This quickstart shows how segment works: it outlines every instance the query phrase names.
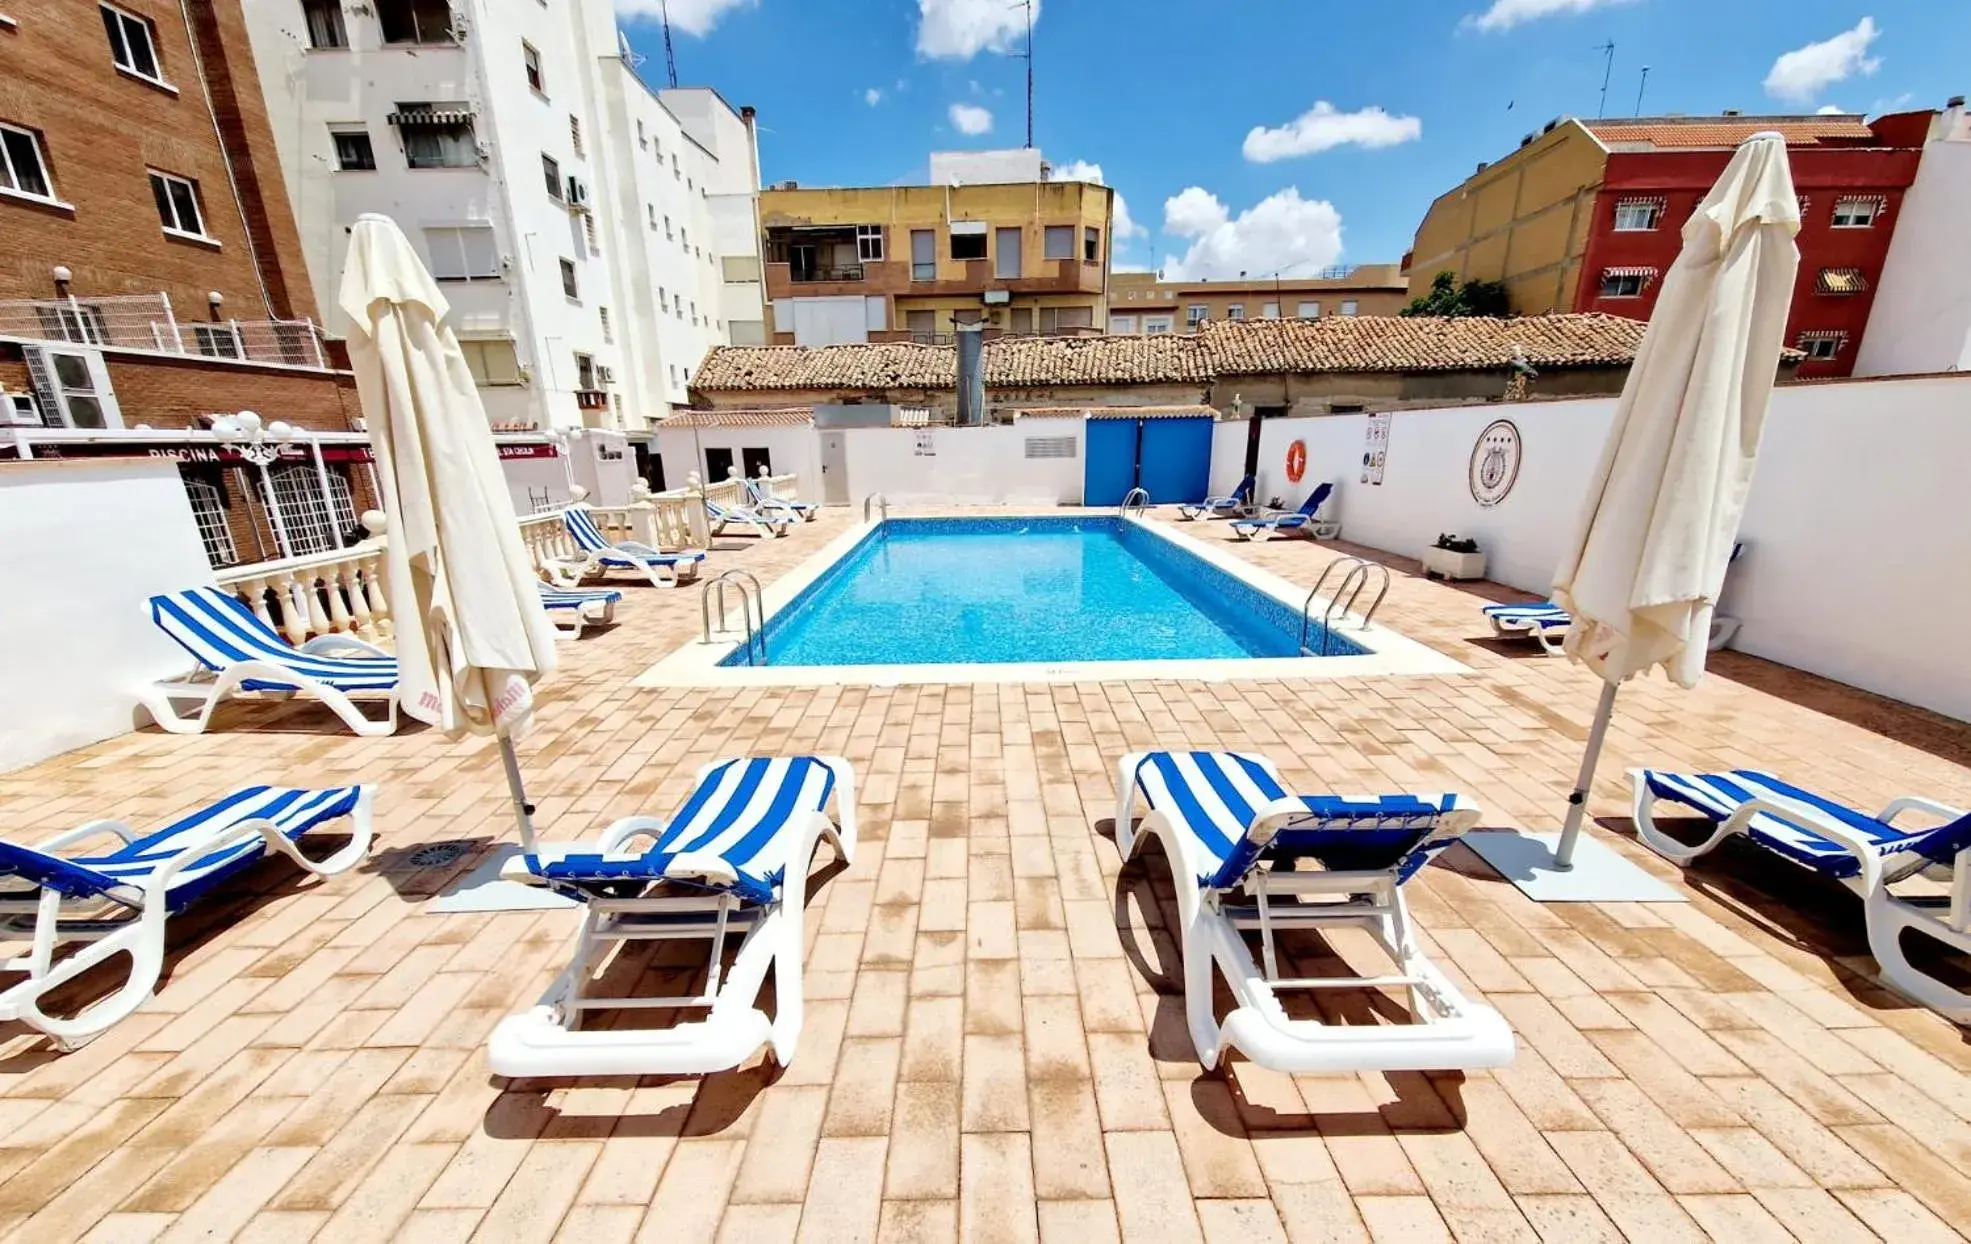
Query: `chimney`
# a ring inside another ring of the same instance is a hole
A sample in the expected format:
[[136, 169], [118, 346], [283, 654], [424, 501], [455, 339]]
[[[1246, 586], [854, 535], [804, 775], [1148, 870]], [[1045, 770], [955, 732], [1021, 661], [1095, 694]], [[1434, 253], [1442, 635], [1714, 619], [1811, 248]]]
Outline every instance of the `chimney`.
[[1742, 109], [1728, 108], [1723, 110], [1722, 115], [1728, 117], [1738, 117], [1743, 115]]
[[983, 426], [985, 420], [985, 392], [983, 370], [984, 323], [961, 323], [956, 325], [957, 395], [956, 424], [963, 427]]

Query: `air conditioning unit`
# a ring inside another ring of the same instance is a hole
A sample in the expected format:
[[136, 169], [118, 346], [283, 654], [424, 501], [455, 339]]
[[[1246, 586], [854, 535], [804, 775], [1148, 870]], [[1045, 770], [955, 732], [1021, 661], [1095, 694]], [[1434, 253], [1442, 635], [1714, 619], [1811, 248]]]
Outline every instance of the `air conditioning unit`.
[[30, 393], [13, 393], [0, 391], [0, 406], [4, 411], [10, 423], [17, 425], [41, 426], [43, 423], [35, 397]]
[[586, 183], [571, 174], [567, 177], [566, 192], [566, 201], [569, 207], [585, 209], [588, 205], [589, 191]]
[[599, 385], [607, 385], [614, 382], [613, 369], [606, 365], [598, 365], [595, 370]]

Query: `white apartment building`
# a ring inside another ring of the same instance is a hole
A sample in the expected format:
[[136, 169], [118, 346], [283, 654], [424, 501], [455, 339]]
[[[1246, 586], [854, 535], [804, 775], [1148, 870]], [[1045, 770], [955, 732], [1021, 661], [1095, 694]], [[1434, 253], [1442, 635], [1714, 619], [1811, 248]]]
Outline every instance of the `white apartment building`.
[[452, 320], [495, 425], [608, 427], [636, 434], [686, 400], [686, 385], [708, 347], [765, 339], [756, 207], [758, 164], [751, 109], [736, 111], [709, 88], [653, 90], [642, 81], [619, 36], [610, 0], [253, 0], [245, 6], [257, 65], [312, 281], [322, 306], [333, 307], [352, 222], [365, 211], [391, 215], [412, 239], [453, 305]]

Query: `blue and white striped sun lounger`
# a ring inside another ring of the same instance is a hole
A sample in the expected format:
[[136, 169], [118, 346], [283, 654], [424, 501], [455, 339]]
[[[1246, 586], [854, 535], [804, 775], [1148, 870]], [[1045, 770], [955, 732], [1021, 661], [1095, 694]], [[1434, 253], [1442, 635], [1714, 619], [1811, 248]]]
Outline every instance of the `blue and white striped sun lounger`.
[[[181, 679], [158, 681], [135, 692], [161, 728], [174, 733], [201, 733], [219, 702], [238, 691], [281, 693], [305, 692], [321, 700], [358, 734], [369, 736], [391, 735], [396, 729], [398, 670], [396, 660], [375, 646], [345, 634], [324, 635], [294, 648], [232, 593], [222, 588], [203, 587], [149, 598], [154, 623], [196, 659], [199, 667]], [[361, 692], [387, 696], [387, 715], [382, 721], [366, 717], [348, 697]], [[202, 705], [192, 717], [179, 714], [176, 701], [196, 701]]]
[[[1126, 862], [1147, 835], [1160, 838], [1171, 867], [1181, 922], [1187, 1019], [1199, 1062], [1211, 1070], [1234, 1048], [1272, 1070], [1313, 1073], [1494, 1067], [1510, 1063], [1515, 1049], [1513, 1033], [1496, 1010], [1469, 1002], [1423, 953], [1410, 923], [1401, 886], [1436, 851], [1456, 841], [1478, 818], [1476, 807], [1459, 795], [1386, 795], [1359, 799], [1291, 794], [1265, 758], [1231, 752], [1158, 752], [1126, 755], [1119, 765], [1115, 836]], [[1282, 975], [1275, 943], [1279, 931], [1336, 927], [1366, 928], [1395, 965], [1394, 975], [1299, 978]], [[1413, 1022], [1406, 1025], [1343, 1025], [1290, 1017], [1280, 1002], [1278, 990], [1386, 989], [1406, 990]], [[1220, 1025], [1213, 1009], [1213, 964], [1230, 988], [1236, 1007]], [[1257, 930], [1263, 964], [1255, 964], [1245, 937]], [[1148, 808], [1140, 826], [1132, 820], [1139, 794]]]
[[601, 531], [588, 509], [578, 505], [569, 507], [562, 512], [565, 528], [580, 554], [580, 558], [565, 562], [551, 562], [544, 567], [560, 587], [573, 587], [592, 577], [598, 577], [610, 571], [631, 570], [642, 573], [654, 587], [671, 587], [695, 578], [706, 554], [696, 549], [667, 553], [641, 542], [631, 541], [612, 542]]
[[1485, 605], [1482, 611], [1492, 625], [1496, 634], [1502, 637], [1531, 637], [1550, 655], [1564, 655], [1563, 643], [1572, 624], [1572, 615], [1559, 605], [1550, 601], [1539, 603]]
[[540, 588], [541, 600], [550, 620], [562, 637], [577, 637], [590, 625], [607, 625], [613, 622], [616, 605], [623, 599], [622, 591], [614, 589], [561, 589], [542, 584]]
[[1230, 495], [1206, 498], [1203, 502], [1196, 505], [1183, 504], [1178, 506], [1179, 515], [1183, 520], [1192, 521], [1202, 516], [1207, 518], [1225, 515], [1237, 515], [1250, 509], [1252, 493], [1257, 483], [1254, 475], [1245, 475]]
[[[802, 1023], [803, 920], [809, 865], [819, 840], [827, 838], [845, 864], [853, 855], [856, 839], [853, 775], [847, 762], [836, 757], [730, 759], [706, 766], [674, 818], [628, 817], [611, 825], [592, 848], [560, 856], [525, 855], [507, 865], [507, 877], [542, 885], [585, 906], [571, 962], [535, 1008], [502, 1021], [490, 1039], [489, 1066], [503, 1076], [614, 1076], [706, 1074], [739, 1066], [764, 1045], [783, 1067], [794, 1057]], [[612, 944], [652, 939], [709, 940], [711, 949], [703, 988], [692, 994], [627, 998], [585, 996]], [[705, 1016], [666, 1028], [588, 1028], [583, 1013], [627, 1009], [706, 1009]], [[769, 1018], [756, 1004], [770, 965], [775, 979], [774, 1014]], [[727, 935], [744, 934], [729, 968], [722, 966]], [[832, 799], [837, 820], [826, 814]]]
[[761, 481], [748, 479], [743, 481], [744, 491], [750, 502], [750, 508], [764, 514], [782, 513], [806, 521], [813, 521], [817, 515], [819, 507], [813, 503], [775, 496]]
[[1317, 513], [1333, 491], [1333, 483], [1324, 481], [1314, 488], [1298, 510], [1293, 512], [1277, 512], [1269, 515], [1235, 520], [1230, 524], [1232, 531], [1241, 539], [1250, 539], [1261, 530], [1269, 530], [1277, 534], [1310, 533]]
[[[310, 872], [326, 876], [346, 870], [364, 857], [371, 841], [371, 788], [358, 786], [313, 791], [259, 786], [245, 788], [152, 834], [140, 836], [121, 822], [99, 819], [32, 848], [0, 839], [0, 933], [32, 943], [28, 954], [0, 962], [0, 970], [26, 973], [26, 978], [0, 994], [0, 1020], [19, 1020], [53, 1038], [61, 1048], [71, 1049], [125, 1018], [152, 994], [162, 971], [167, 918], [258, 862], [270, 847]], [[43, 1012], [42, 1001], [52, 991], [121, 952], [132, 960], [127, 980], [113, 992], [67, 1018]], [[317, 826], [350, 817], [351, 842], [325, 859], [310, 860], [299, 845]], [[118, 840], [113, 850], [74, 857], [58, 852], [104, 836]], [[57, 961], [55, 954], [66, 942], [79, 944], [73, 953]]]
[[[1919, 797], [1899, 797], [1873, 817], [1757, 770], [1737, 770], [1721, 774], [1689, 774], [1641, 769], [1632, 771], [1634, 821], [1643, 842], [1668, 859], [1685, 866], [1737, 834], [1795, 864], [1843, 882], [1862, 897], [1869, 944], [1887, 984], [1958, 1023], [1971, 1025], [1971, 994], [1920, 971], [1910, 962], [1901, 940], [1907, 929], [1971, 954], [1971, 812]], [[1712, 824], [1708, 834], [1693, 846], [1670, 836], [1654, 821], [1654, 804], [1663, 799], [1697, 811]], [[1921, 874], [1950, 884], [1949, 898], [1897, 897], [1889, 887]], [[1911, 810], [1936, 819], [1937, 824], [1911, 829], [1895, 826], [1896, 818]]]
[[786, 534], [787, 529], [800, 520], [793, 515], [783, 511], [764, 511], [745, 506], [723, 506], [707, 498], [704, 503], [707, 514], [711, 521], [713, 535], [723, 534], [727, 527], [735, 524], [750, 528], [755, 536], [776, 537]]

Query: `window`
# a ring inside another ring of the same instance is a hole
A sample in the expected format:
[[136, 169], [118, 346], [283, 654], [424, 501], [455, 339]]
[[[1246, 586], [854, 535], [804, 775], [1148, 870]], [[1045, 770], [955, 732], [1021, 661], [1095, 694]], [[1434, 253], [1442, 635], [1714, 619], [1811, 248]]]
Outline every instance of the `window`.
[[1143, 330], [1145, 335], [1164, 335], [1173, 332], [1173, 318], [1165, 314], [1158, 316], [1145, 316], [1143, 322]]
[[1091, 307], [1041, 307], [1039, 311], [1039, 331], [1044, 334], [1076, 329], [1085, 329], [1093, 326], [1093, 312]]
[[222, 487], [210, 480], [186, 475], [183, 480], [200, 538], [210, 565], [215, 569], [236, 564], [239, 559], [227, 518], [227, 508]]
[[1885, 199], [1868, 197], [1849, 197], [1835, 199], [1831, 225], [1836, 228], [1870, 228], [1885, 205]]
[[1094, 227], [1085, 227], [1083, 233], [1083, 258], [1086, 263], [1099, 263], [1101, 259], [1101, 230]]
[[1343, 299], [1340, 304], [1340, 315], [1347, 317], [1353, 317], [1358, 314], [1359, 304], [1357, 300], [1351, 299]]
[[636, 123], [637, 139], [640, 149], [648, 150], [649, 141], [645, 129], [644, 122], [639, 119]]
[[669, 215], [663, 216], [664, 225], [664, 229], [666, 240], [672, 240], [673, 236], [672, 224]]
[[589, 255], [598, 255], [600, 252], [596, 219], [593, 213], [583, 215], [584, 232]]
[[1661, 199], [1627, 199], [1616, 202], [1613, 227], [1615, 231], [1652, 231], [1657, 228], [1665, 209], [1665, 202]]
[[459, 343], [468, 367], [477, 385], [482, 386], [500, 387], [520, 385], [525, 382], [518, 363], [514, 342], [508, 340], [464, 340]]
[[1600, 290], [1600, 296], [1606, 298], [1616, 298], [1639, 297], [1643, 293], [1646, 277], [1640, 270], [1608, 270], [1603, 275]]
[[479, 158], [474, 136], [471, 112], [466, 104], [398, 103], [387, 119], [401, 131], [408, 167], [415, 169], [470, 167], [476, 165]]
[[103, 4], [100, 11], [112, 53], [113, 62], [121, 70], [158, 84], [164, 85], [156, 53], [153, 27], [148, 19]]
[[540, 55], [537, 49], [523, 41], [522, 50], [524, 75], [531, 89], [537, 93], [545, 94], [543, 74]]
[[735, 472], [732, 449], [728, 448], [705, 447], [706, 474], [703, 478], [708, 482], [723, 481], [733, 476]]
[[206, 237], [199, 205], [197, 186], [193, 181], [170, 174], [153, 171], [148, 175], [162, 226], [168, 234], [202, 238]]
[[303, 0], [304, 15], [310, 47], [317, 49], [346, 48], [348, 43], [339, 0]]
[[1118, 315], [1112, 314], [1109, 323], [1109, 333], [1119, 335], [1134, 335], [1137, 331], [1137, 321], [1134, 315]]
[[551, 198], [559, 202], [564, 200], [565, 191], [558, 162], [553, 157], [542, 154], [542, 165], [547, 192]]
[[864, 225], [856, 227], [858, 259], [861, 262], [880, 262], [885, 258], [884, 237], [883, 227], [879, 225]]
[[451, 227], [428, 227], [423, 230], [432, 277], [441, 280], [496, 280], [502, 276], [494, 230], [489, 224]]
[[936, 279], [935, 244], [935, 232], [931, 230], [911, 230], [912, 281], [930, 281]]
[[928, 310], [906, 310], [905, 315], [905, 327], [915, 341], [927, 344], [932, 343], [936, 333], [936, 325], [935, 312]]
[[42, 335], [48, 339], [66, 341], [78, 344], [107, 344], [110, 340], [107, 318], [101, 305], [84, 303], [48, 303], [35, 306], [34, 310]]
[[1819, 271], [1816, 282], [1816, 292], [1821, 294], [1838, 295], [1850, 295], [1866, 292], [1869, 287], [1864, 273], [1859, 268], [1824, 268]]
[[1227, 318], [1234, 320], [1241, 320], [1245, 318], [1245, 308], [1243, 304], [1236, 303], [1227, 305]]
[[678, 231], [678, 237], [681, 248], [689, 250], [688, 233], [684, 226], [680, 225]]
[[1260, 314], [1262, 318], [1273, 319], [1280, 317], [1280, 304], [1276, 302], [1267, 302], [1262, 304]]
[[1000, 279], [1010, 280], [1019, 278], [1022, 272], [1021, 259], [1022, 230], [1017, 227], [996, 229], [995, 245], [996, 253], [995, 276]]
[[1827, 361], [1837, 357], [1845, 343], [1846, 335], [1839, 332], [1819, 332], [1811, 331], [1802, 334], [1799, 345], [1810, 361]]
[[575, 264], [569, 258], [561, 258], [559, 262], [561, 281], [565, 296], [571, 300], [579, 300], [579, 291]]
[[670, 309], [668, 292], [665, 287], [659, 286], [658, 288], [660, 307], [660, 311], [668, 313]]
[[241, 340], [233, 328], [222, 324], [196, 324], [191, 326], [195, 351], [201, 355], [214, 358], [243, 359], [244, 353]]
[[569, 123], [572, 153], [578, 158], [585, 157], [585, 151], [580, 120], [577, 116], [570, 114]]
[[754, 479], [772, 474], [769, 449], [762, 447], [745, 447], [741, 449], [742, 470], [747, 478]]
[[332, 136], [338, 168], [344, 171], [372, 171], [376, 169], [375, 157], [370, 138], [365, 130], [333, 131]]
[[447, 0], [375, 0], [375, 9], [385, 43], [441, 43], [454, 42], [451, 11]]
[[1308, 319], [1319, 319], [1322, 312], [1322, 303], [1318, 300], [1303, 300], [1298, 303], [1296, 313], [1297, 318]]
[[1072, 260], [1074, 256], [1074, 226], [1047, 226], [1044, 231], [1043, 246], [1043, 257], [1048, 260]]
[[1031, 333], [1034, 328], [1034, 322], [1033, 309], [1028, 307], [1018, 307], [1012, 309], [1010, 313], [1010, 328], [1013, 333]]
[[1198, 324], [1208, 319], [1209, 309], [1206, 304], [1189, 304], [1186, 309], [1186, 320], [1187, 326], [1194, 327]]
[[653, 231], [657, 229], [658, 225], [657, 212], [653, 204], [647, 204], [647, 213], [649, 226]]
[[577, 388], [584, 390], [593, 390], [598, 387], [593, 356], [577, 351], [574, 355], [577, 372]]
[[53, 192], [37, 132], [0, 123], [0, 190], [53, 202]]
[[312, 463], [281, 463], [270, 468], [268, 475], [288, 539], [288, 556], [299, 556], [328, 551], [337, 548], [336, 533], [352, 529], [357, 522], [348, 479], [332, 467], [327, 474], [328, 497], [324, 499], [322, 477]]
[[602, 336], [605, 343], [613, 343], [613, 331], [609, 308], [601, 305], [598, 309], [598, 315]]
[[978, 229], [959, 232], [955, 227], [950, 236], [950, 257], [955, 261], [965, 261], [984, 260], [987, 256], [988, 241], [982, 224]]

